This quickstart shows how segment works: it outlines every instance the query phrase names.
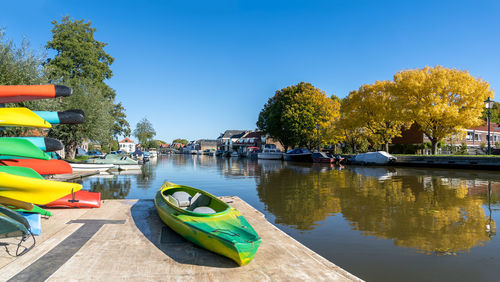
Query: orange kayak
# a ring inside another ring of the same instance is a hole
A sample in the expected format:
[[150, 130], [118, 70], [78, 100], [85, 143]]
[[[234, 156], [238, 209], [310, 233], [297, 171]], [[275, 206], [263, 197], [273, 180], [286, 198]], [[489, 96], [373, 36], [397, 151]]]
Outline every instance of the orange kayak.
[[2, 85], [0, 88], [0, 103], [14, 103], [32, 100], [53, 98], [70, 96], [72, 93], [72, 89], [69, 87], [61, 85]]
[[4, 159], [0, 161], [0, 165], [10, 166], [25, 167], [31, 168], [41, 175], [60, 174], [68, 174], [73, 172], [72, 168], [69, 163], [62, 160], [54, 160], [56, 159], [51, 160], [31, 159]]
[[91, 192], [83, 190], [75, 192], [45, 205], [46, 207], [55, 208], [99, 208], [101, 204], [100, 196], [100, 192]]

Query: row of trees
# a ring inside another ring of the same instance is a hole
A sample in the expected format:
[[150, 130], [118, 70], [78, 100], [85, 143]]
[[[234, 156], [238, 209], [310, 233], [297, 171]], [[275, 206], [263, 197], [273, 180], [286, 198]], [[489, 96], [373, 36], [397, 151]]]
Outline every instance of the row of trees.
[[436, 66], [419, 69], [401, 71], [395, 74], [392, 81], [378, 81], [373, 84], [362, 85], [358, 90], [350, 92], [348, 96], [341, 100], [334, 96], [328, 97], [324, 92], [308, 83], [301, 82], [297, 85], [278, 90], [261, 111], [257, 124], [259, 129], [280, 141], [285, 148], [299, 146], [312, 148], [319, 143], [324, 145], [342, 142], [353, 149], [366, 142], [371, 148], [376, 149], [383, 145], [387, 151], [392, 139], [400, 136], [403, 129], [408, 128], [415, 123], [431, 142], [433, 155], [437, 150], [437, 144], [451, 135], [460, 134], [466, 129], [481, 124], [485, 100], [489, 97], [493, 97], [493, 93], [488, 82], [471, 76], [468, 72]]
[[78, 125], [59, 125], [52, 128], [49, 132], [49, 136], [59, 139], [65, 144], [66, 153], [68, 158], [74, 158], [76, 149], [84, 139], [100, 142], [103, 147], [109, 147], [119, 135], [130, 136], [130, 126], [126, 119], [125, 110], [122, 104], [115, 102], [116, 92], [105, 82], [113, 76], [110, 67], [114, 60], [104, 49], [107, 44], [94, 39], [95, 30], [90, 23], [83, 20], [72, 20], [67, 16], [59, 22], [53, 20], [52, 38], [45, 46], [46, 50], [56, 54], [52, 57], [48, 57], [43, 53], [36, 53], [31, 50], [26, 40], [19, 48], [10, 40], [5, 39], [4, 32], [0, 32], [0, 84], [4, 85], [27, 84], [62, 84], [72, 87], [73, 95], [67, 98], [25, 102], [19, 105], [41, 110], [63, 111], [69, 109], [82, 109], [86, 116], [86, 123]]

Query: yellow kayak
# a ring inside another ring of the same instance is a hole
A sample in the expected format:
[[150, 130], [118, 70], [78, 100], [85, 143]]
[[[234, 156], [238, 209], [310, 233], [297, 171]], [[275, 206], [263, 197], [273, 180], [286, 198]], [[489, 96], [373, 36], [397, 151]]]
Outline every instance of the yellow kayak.
[[17, 126], [34, 127], [47, 128], [51, 128], [51, 124], [36, 114], [32, 111], [26, 108], [0, 108], [0, 126]]
[[4, 172], [0, 172], [0, 196], [9, 198], [25, 202], [41, 205], [47, 204], [74, 192], [81, 190], [82, 186], [76, 183], [61, 182], [48, 180], [26, 176], [15, 175]]

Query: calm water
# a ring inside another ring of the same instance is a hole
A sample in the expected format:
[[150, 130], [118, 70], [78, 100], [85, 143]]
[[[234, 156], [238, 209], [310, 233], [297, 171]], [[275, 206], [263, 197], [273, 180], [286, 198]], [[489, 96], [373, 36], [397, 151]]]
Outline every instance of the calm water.
[[294, 238], [331, 261], [361, 278], [372, 281], [499, 281], [500, 271], [500, 241], [496, 235], [496, 222], [500, 216], [500, 173], [483, 171], [371, 167], [347, 166], [341, 170], [332, 166], [274, 161], [255, 161], [217, 158], [205, 156], [175, 155], [160, 158], [155, 162], [146, 165], [141, 173], [103, 176], [87, 179], [83, 182], [85, 189], [101, 192], [104, 199], [116, 198], [151, 199], [165, 180], [204, 189], [216, 195], [237, 195], [263, 213], [269, 221]]

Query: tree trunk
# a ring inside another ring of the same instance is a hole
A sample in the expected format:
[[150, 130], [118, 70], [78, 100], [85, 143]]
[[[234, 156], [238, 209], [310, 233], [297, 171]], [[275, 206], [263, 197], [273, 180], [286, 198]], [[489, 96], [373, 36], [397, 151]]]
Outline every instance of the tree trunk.
[[77, 143], [73, 141], [69, 142], [67, 142], [65, 146], [65, 159], [70, 159], [70, 160], [75, 158], [76, 151], [77, 147]]
[[386, 142], [384, 146], [385, 146], [385, 150], [388, 154], [389, 152], [389, 142]]
[[438, 141], [437, 139], [431, 139], [432, 149], [432, 155], [436, 155], [437, 151], [437, 147]]

